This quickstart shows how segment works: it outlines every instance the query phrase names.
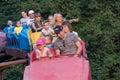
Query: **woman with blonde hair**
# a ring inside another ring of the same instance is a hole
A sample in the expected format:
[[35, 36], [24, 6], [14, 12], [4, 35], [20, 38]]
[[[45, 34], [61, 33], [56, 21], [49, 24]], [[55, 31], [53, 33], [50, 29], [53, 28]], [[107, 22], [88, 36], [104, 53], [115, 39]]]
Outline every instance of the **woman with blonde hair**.
[[53, 26], [54, 25], [53, 27], [57, 26], [61, 26], [63, 21], [64, 21], [64, 19], [61, 13], [55, 13], [54, 16]]
[[[65, 17], [64, 19], [61, 13], [55, 13], [54, 15], [54, 19], [53, 23], [54, 27], [57, 26], [61, 26], [64, 21], [66, 21]], [[66, 20], [69, 21], [70, 23], [74, 22], [78, 22], [78, 19], [69, 19], [71, 20]]]

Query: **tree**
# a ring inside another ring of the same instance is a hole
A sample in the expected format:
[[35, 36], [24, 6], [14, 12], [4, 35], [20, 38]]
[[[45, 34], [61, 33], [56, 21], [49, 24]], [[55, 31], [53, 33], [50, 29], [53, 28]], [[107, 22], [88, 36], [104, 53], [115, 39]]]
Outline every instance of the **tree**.
[[73, 25], [73, 29], [78, 32], [80, 37], [86, 42], [87, 48], [88, 57], [90, 61], [92, 74], [93, 80], [119, 80], [120, 76], [120, 62], [119, 64], [120, 58], [119, 59], [120, 53], [120, 26], [119, 28], [120, 22], [120, 1], [118, 0], [73, 0], [75, 1], [69, 0], [24, 0], [2, 0], [2, 1], [0, 4], [1, 9], [0, 10], [0, 16], [1, 16], [0, 20], [1, 24], [0, 25], [2, 26], [10, 19], [14, 21], [19, 20], [21, 16], [20, 17], [20, 12], [23, 10], [27, 10], [27, 11], [31, 9], [35, 10], [35, 12], [40, 12], [44, 19], [47, 19], [48, 15], [58, 12], [62, 13], [64, 17], [68, 19], [75, 18], [79, 18], [80, 21], [77, 23], [71, 25]]

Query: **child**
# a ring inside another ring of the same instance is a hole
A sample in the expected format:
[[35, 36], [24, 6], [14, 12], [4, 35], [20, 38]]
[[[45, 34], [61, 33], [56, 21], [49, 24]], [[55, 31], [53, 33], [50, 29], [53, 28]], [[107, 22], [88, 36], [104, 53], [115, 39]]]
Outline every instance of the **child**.
[[53, 35], [54, 34], [54, 30], [50, 27], [49, 20], [48, 22], [47, 20], [43, 22], [44, 28], [42, 31], [43, 35], [44, 36], [49, 35]]
[[47, 48], [53, 48], [53, 42], [52, 44], [53, 38], [51, 35], [47, 35], [46, 37], [45, 35], [45, 43]]
[[14, 30], [14, 33], [18, 35], [19, 35], [19, 34], [22, 30], [23, 28], [20, 21], [17, 21], [16, 26]]
[[36, 44], [35, 52], [36, 56], [36, 59], [40, 59], [42, 57], [46, 57], [47, 56], [52, 57], [52, 55], [47, 47], [45, 47], [45, 42], [43, 38], [42, 38], [38, 39], [38, 40]]
[[49, 15], [48, 18], [49, 23], [51, 27], [52, 28], [53, 28], [53, 24], [54, 16], [53, 15]]

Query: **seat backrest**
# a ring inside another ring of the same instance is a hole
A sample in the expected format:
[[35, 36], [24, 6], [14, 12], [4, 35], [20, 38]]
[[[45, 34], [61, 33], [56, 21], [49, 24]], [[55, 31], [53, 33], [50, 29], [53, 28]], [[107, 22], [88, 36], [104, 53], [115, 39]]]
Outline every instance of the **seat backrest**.
[[30, 51], [32, 51], [32, 45], [31, 38], [30, 38], [32, 33], [31, 29], [30, 31], [29, 29], [27, 33], [29, 42], [30, 47]]
[[36, 42], [41, 36], [42, 38], [42, 33], [40, 32], [35, 32], [33, 33], [32, 33], [30, 37], [32, 42], [32, 44], [36, 44]]

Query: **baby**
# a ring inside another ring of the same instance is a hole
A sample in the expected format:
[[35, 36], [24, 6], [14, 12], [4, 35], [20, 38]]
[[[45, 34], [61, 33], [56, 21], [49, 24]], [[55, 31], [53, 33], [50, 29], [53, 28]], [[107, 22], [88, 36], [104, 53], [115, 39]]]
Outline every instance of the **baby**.
[[47, 47], [45, 47], [45, 42], [43, 38], [42, 38], [38, 39], [38, 40], [36, 44], [35, 52], [36, 56], [36, 59], [40, 59], [42, 57], [46, 57], [47, 56], [52, 57], [52, 55]]

